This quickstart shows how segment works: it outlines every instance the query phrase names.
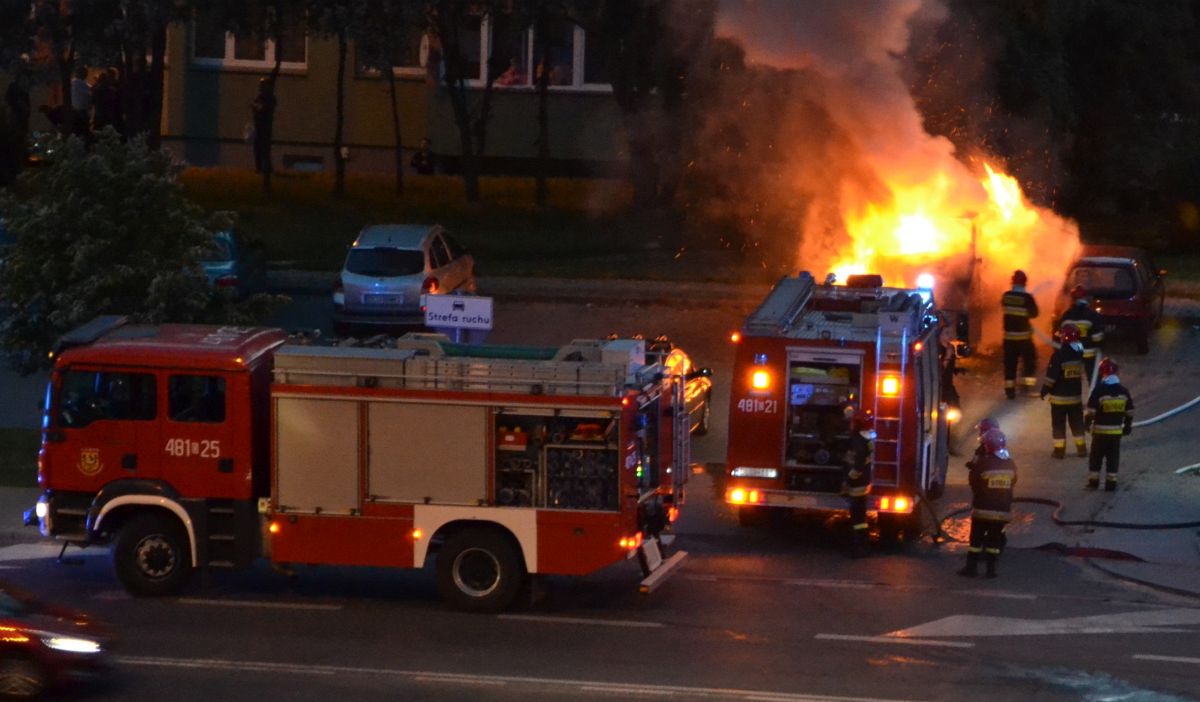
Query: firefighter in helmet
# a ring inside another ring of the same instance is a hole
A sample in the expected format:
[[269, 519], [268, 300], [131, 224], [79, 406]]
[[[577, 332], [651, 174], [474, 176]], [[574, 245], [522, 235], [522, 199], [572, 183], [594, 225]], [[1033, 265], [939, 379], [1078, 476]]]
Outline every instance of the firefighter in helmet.
[[1003, 294], [1001, 302], [1003, 313], [1003, 337], [1004, 379], [1006, 396], [1012, 400], [1016, 394], [1018, 360], [1020, 360], [1024, 374], [1022, 384], [1031, 388], [1036, 382], [1036, 352], [1032, 338], [1032, 329], [1030, 321], [1038, 316], [1039, 312], [1035, 299], [1026, 291], [1027, 277], [1024, 271], [1018, 270], [1012, 274], [1012, 288]]
[[1053, 447], [1052, 458], [1061, 459], [1065, 457], [1066, 425], [1069, 424], [1075, 443], [1077, 455], [1088, 456], [1083, 422], [1082, 397], [1084, 376], [1083, 349], [1079, 329], [1073, 324], [1067, 323], [1060, 330], [1061, 346], [1052, 354], [1040, 393], [1041, 399], [1050, 398]]
[[1072, 304], [1063, 314], [1059, 322], [1060, 327], [1068, 323], [1073, 324], [1079, 329], [1083, 350], [1083, 356], [1086, 380], [1090, 383], [1093, 375], [1098, 352], [1104, 339], [1104, 324], [1102, 318], [1091, 306], [1091, 295], [1080, 285], [1076, 285], [1071, 291]]
[[1117, 375], [1118, 365], [1107, 357], [1100, 362], [1099, 369], [1101, 379], [1090, 395], [1087, 405], [1085, 424], [1091, 426], [1092, 442], [1087, 485], [1090, 490], [1098, 487], [1103, 462], [1107, 463], [1105, 482], [1105, 491], [1115, 491], [1118, 477], [1121, 438], [1132, 431], [1134, 403], [1129, 391], [1121, 384]]
[[1015, 462], [1011, 458], [1006, 448], [1006, 436], [998, 429], [990, 429], [983, 436], [981, 442], [982, 455], [977, 455], [971, 463], [969, 479], [973, 497], [968, 549], [966, 565], [957, 572], [964, 577], [975, 577], [981, 554], [986, 564], [985, 577], [995, 578], [997, 562], [1004, 544], [1004, 527], [1011, 519], [1011, 507], [1014, 487], [1017, 479]]
[[867, 501], [871, 488], [872, 470], [875, 438], [874, 417], [866, 410], [847, 407], [846, 414], [850, 416], [851, 428], [850, 445], [846, 455], [845, 492], [848, 498], [850, 519], [852, 531], [852, 556], [857, 557], [867, 556], [869, 552], [869, 536], [867, 514]]
[[989, 430], [999, 430], [1000, 426], [997, 420], [991, 417], [986, 417], [979, 422], [976, 426], [977, 433], [977, 446], [973, 456], [966, 464], [967, 469], [973, 469], [975, 461], [986, 454], [983, 444], [983, 438]]

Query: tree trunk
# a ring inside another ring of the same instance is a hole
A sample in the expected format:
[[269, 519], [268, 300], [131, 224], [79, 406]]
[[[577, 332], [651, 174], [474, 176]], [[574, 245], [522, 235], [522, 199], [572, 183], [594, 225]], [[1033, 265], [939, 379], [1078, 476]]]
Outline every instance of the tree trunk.
[[343, 155], [343, 137], [345, 116], [344, 103], [345, 81], [345, 71], [347, 56], [347, 38], [344, 31], [340, 31], [337, 36], [338, 50], [338, 61], [335, 132], [334, 141], [335, 181], [333, 193], [340, 196], [345, 194], [345, 159]]
[[154, 27], [150, 42], [151, 46], [151, 59], [146, 94], [146, 121], [145, 125], [148, 146], [157, 151], [161, 146], [161, 136], [162, 106], [164, 91], [164, 62], [166, 46], [166, 24], [159, 23]]
[[397, 83], [393, 67], [389, 66], [385, 68], [389, 84], [394, 135], [395, 181], [396, 196], [402, 197], [404, 193], [403, 168], [404, 169], [401, 125], [397, 91]]
[[[537, 207], [544, 208], [548, 205], [548, 176], [550, 156], [549, 140], [548, 97], [549, 74], [548, 65], [548, 41], [543, 40], [538, 65], [542, 66], [542, 70], [537, 74], [538, 110], [537, 117], [538, 130], [537, 135], [537, 161], [535, 199]], [[535, 35], [545, 37], [546, 19], [544, 9], [539, 9]]]

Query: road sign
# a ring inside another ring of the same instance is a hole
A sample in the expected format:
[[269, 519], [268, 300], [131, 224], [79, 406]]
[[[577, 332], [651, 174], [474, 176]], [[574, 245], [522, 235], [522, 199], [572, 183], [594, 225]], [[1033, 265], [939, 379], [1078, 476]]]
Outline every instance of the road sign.
[[425, 317], [425, 325], [432, 328], [472, 329], [491, 330], [493, 322], [493, 301], [491, 297], [457, 295], [425, 295], [424, 299]]

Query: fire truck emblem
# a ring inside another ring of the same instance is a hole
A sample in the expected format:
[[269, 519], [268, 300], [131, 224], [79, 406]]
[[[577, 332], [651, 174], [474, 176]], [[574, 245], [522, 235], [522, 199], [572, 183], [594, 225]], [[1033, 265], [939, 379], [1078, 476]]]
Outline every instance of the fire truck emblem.
[[97, 474], [103, 470], [103, 465], [100, 459], [100, 453], [99, 449], [89, 448], [80, 451], [77, 467], [81, 473], [87, 476], [92, 476]]

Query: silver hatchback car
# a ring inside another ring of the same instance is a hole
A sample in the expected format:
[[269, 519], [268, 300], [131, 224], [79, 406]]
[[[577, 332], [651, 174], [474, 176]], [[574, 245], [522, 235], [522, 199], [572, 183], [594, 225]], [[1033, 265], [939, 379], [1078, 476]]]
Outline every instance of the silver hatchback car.
[[333, 294], [335, 331], [340, 336], [362, 329], [386, 330], [391, 328], [423, 324], [422, 295], [451, 293], [457, 291], [474, 295], [476, 286], [473, 258], [439, 225], [390, 224], [365, 226], [349, 250], [342, 270], [334, 286]]

